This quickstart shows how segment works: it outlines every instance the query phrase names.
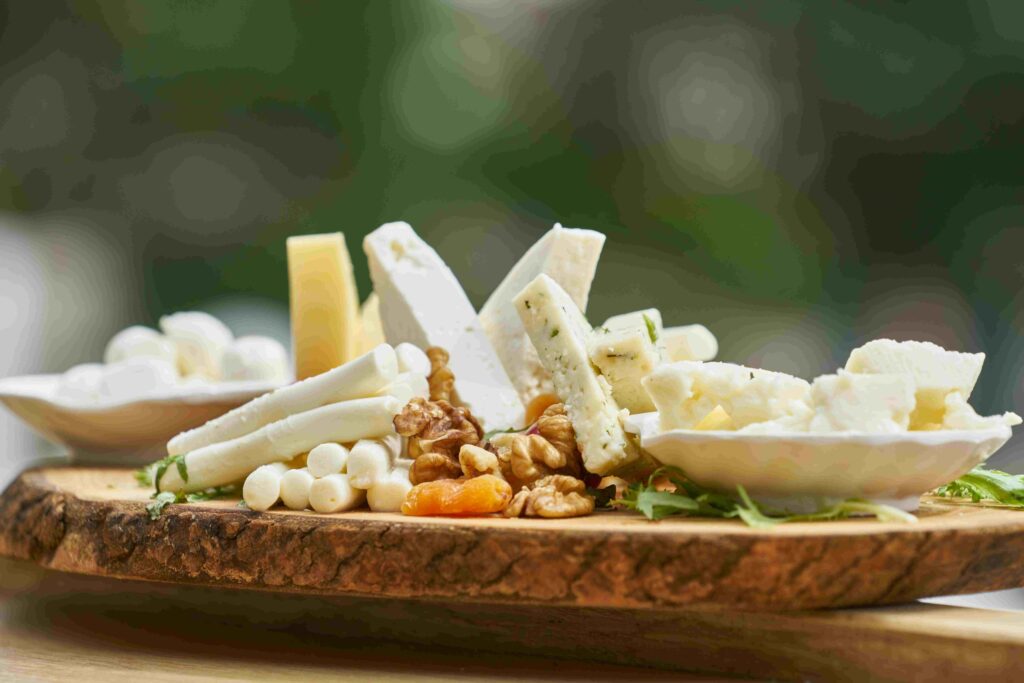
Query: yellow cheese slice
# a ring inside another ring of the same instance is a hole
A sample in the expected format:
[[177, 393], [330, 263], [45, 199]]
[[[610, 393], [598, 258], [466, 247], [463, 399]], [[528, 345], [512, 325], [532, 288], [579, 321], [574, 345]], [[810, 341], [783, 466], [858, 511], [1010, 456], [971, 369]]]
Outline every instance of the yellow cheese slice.
[[386, 341], [380, 311], [380, 301], [375, 292], [371, 293], [361, 307], [362, 345], [362, 351], [367, 352]]
[[287, 241], [291, 320], [296, 379], [300, 380], [326, 372], [356, 357], [362, 350], [359, 302], [350, 256], [342, 233], [290, 237]]

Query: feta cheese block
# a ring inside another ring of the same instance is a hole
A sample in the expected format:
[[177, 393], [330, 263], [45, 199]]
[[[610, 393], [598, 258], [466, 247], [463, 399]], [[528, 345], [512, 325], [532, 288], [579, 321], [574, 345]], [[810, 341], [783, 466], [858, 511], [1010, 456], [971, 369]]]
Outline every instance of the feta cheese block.
[[582, 229], [568, 229], [556, 224], [524, 254], [486, 301], [479, 313], [480, 322], [525, 405], [541, 395], [554, 393], [551, 381], [526, 333], [512, 303], [515, 296], [541, 273], [546, 274], [562, 287], [580, 311], [586, 310], [591, 285], [606, 237], [599, 232]]
[[841, 371], [837, 374], [820, 376], [811, 384], [811, 407], [814, 412], [809, 422], [808, 431], [817, 433], [828, 432], [855, 432], [892, 433], [906, 431], [915, 404], [913, 379], [907, 374], [886, 374], [864, 375]]
[[965, 400], [969, 398], [980, 373], [985, 357], [983, 353], [967, 353], [948, 351], [933, 343], [911, 341], [899, 342], [889, 339], [878, 339], [870, 342], [852, 351], [845, 367], [848, 372], [863, 374], [906, 374], [912, 377], [915, 386], [916, 404], [915, 414], [911, 418], [911, 430], [928, 423], [942, 423], [946, 396], [953, 391], [959, 392]]
[[694, 324], [690, 325], [664, 328], [660, 336], [660, 340], [665, 360], [671, 362], [688, 360], [701, 361], [711, 360], [718, 354], [718, 342], [714, 335], [703, 325]]
[[596, 372], [590, 361], [588, 344], [591, 328], [582, 313], [566, 292], [549, 276], [541, 274], [514, 298], [515, 307], [545, 369], [550, 374], [555, 394], [564, 402], [567, 414], [573, 426], [585, 466], [591, 472], [603, 475], [624, 469], [641, 460], [640, 452], [623, 430], [620, 420], [620, 409], [613, 396], [610, 384]]
[[291, 320], [296, 379], [300, 380], [321, 374], [350, 360], [359, 354], [363, 346], [358, 298], [350, 257], [343, 235], [339, 233], [289, 237], [286, 243], [287, 248]]
[[643, 383], [658, 411], [662, 430], [692, 429], [719, 406], [729, 415], [737, 429], [756, 423], [772, 420], [805, 410], [811, 386], [804, 380], [782, 373], [717, 362], [681, 361], [660, 366], [644, 379]]
[[932, 427], [953, 430], [975, 430], [992, 429], [1002, 426], [1015, 426], [1021, 424], [1021, 417], [1014, 413], [1010, 412], [999, 415], [984, 417], [977, 414], [960, 392], [950, 392], [945, 399], [945, 407], [942, 424]]
[[619, 406], [633, 413], [654, 411], [655, 407], [641, 381], [661, 363], [661, 351], [658, 343], [662, 326], [660, 313], [656, 308], [611, 317], [600, 327], [595, 329], [590, 337], [589, 348], [590, 359], [612, 386], [613, 395]]
[[471, 303], [454, 275], [436, 252], [419, 237], [406, 222], [384, 224], [365, 238], [364, 246], [375, 291], [380, 300], [381, 318], [386, 339], [394, 346], [406, 341], [423, 349], [433, 346], [443, 347], [450, 355], [449, 366], [455, 375], [455, 393], [458, 402], [467, 407], [486, 429], [500, 429], [523, 426], [524, 408], [517, 392], [482, 327]]

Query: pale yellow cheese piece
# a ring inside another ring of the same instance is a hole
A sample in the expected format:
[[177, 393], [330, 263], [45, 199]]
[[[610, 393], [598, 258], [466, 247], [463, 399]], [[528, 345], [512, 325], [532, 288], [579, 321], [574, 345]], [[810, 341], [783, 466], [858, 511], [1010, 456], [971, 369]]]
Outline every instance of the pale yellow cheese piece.
[[692, 428], [697, 431], [710, 431], [735, 430], [735, 424], [728, 412], [723, 409], [721, 405], [717, 405], [714, 409]]
[[360, 314], [362, 335], [361, 340], [361, 352], [366, 352], [381, 344], [386, 342], [380, 311], [380, 300], [374, 291], [369, 296], [362, 305]]
[[342, 233], [288, 237], [287, 244], [292, 334], [296, 379], [300, 380], [326, 372], [356, 357], [362, 349], [359, 303], [350, 256]]

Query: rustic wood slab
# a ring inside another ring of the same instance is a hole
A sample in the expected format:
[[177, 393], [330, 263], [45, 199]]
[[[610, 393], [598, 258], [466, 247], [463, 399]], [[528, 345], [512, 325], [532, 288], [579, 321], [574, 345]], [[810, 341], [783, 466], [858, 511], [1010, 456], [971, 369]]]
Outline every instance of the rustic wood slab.
[[150, 492], [137, 486], [129, 470], [66, 468], [25, 472], [0, 498], [0, 553], [64, 571], [191, 584], [344, 595], [617, 608], [738, 608], [758, 610], [784, 610], [898, 603], [925, 596], [994, 590], [1024, 585], [1024, 512], [925, 502], [919, 525], [885, 524], [867, 520], [784, 525], [769, 531], [751, 529], [732, 521], [673, 519], [653, 524], [627, 512], [608, 513], [572, 520], [424, 519], [366, 512], [331, 515], [289, 512], [256, 513], [237, 508], [235, 500], [171, 506], [153, 522], [143, 508]]

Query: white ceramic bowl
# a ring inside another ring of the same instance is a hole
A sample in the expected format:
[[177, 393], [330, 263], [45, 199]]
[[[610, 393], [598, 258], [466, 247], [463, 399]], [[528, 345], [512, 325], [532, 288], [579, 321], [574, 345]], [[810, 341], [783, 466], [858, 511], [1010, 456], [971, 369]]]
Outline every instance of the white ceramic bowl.
[[755, 500], [771, 508], [797, 513], [810, 512], [842, 500], [856, 498], [892, 505], [908, 511], [917, 509], [920, 496], [961, 476], [996, 452], [1011, 436], [1010, 426], [975, 431], [938, 431], [879, 434], [858, 433], [761, 435], [726, 431], [660, 430], [656, 412], [631, 416], [626, 421], [627, 431], [640, 435], [641, 447], [662, 464], [678, 467], [697, 484], [724, 492], [733, 492], [741, 484]]
[[261, 382], [226, 382], [206, 384], [187, 384], [171, 387], [137, 400], [74, 400], [60, 395], [58, 390], [62, 375], [37, 375], [0, 379], [0, 400], [16, 415], [45, 438], [69, 448], [73, 460], [80, 463], [127, 465], [145, 464], [166, 455], [166, 442], [181, 431], [196, 427], [275, 388], [276, 384]]

